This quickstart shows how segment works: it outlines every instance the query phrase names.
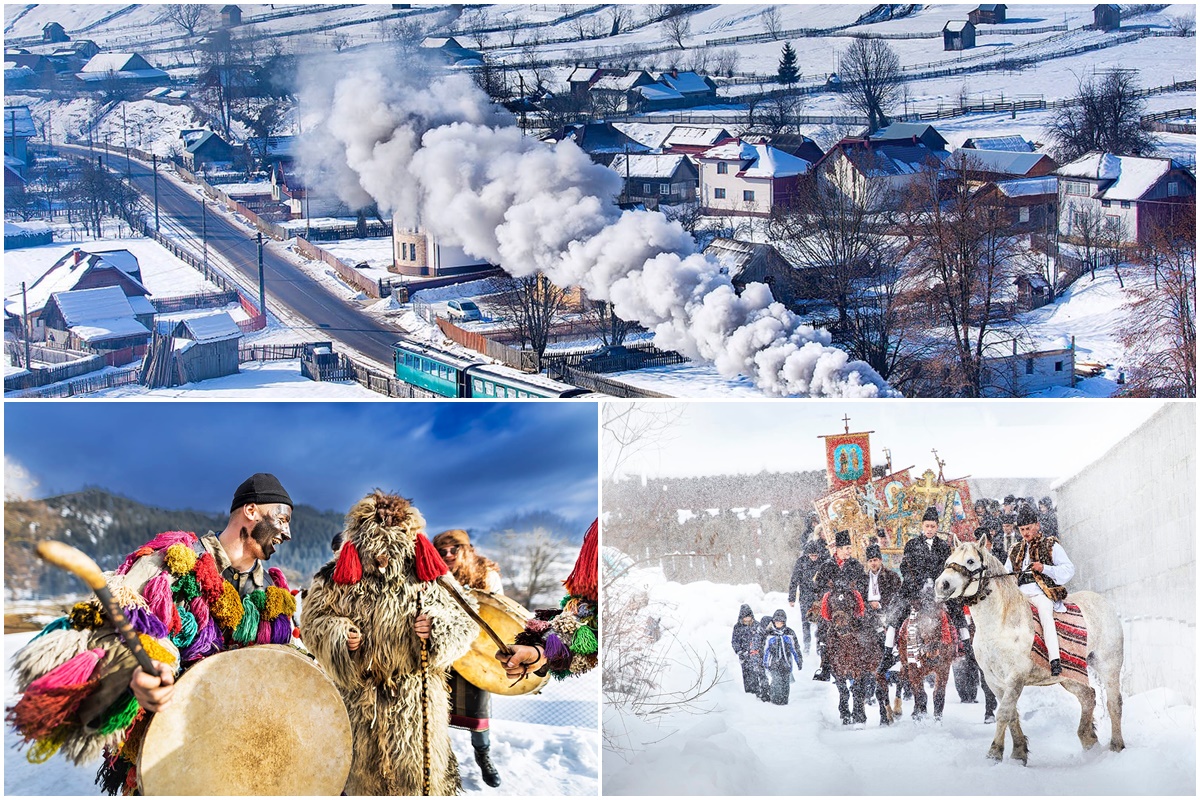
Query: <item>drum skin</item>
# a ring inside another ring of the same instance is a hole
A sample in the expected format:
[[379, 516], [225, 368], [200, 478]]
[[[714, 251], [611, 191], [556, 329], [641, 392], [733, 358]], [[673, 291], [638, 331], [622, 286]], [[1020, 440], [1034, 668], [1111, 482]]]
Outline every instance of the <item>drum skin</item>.
[[[492, 693], [509, 696], [523, 695], [540, 690], [548, 680], [548, 676], [538, 676], [530, 673], [525, 679], [515, 682], [504, 673], [503, 664], [494, 657], [499, 648], [487, 633], [481, 630], [468, 652], [454, 663], [454, 669], [471, 684]], [[518, 633], [524, 630], [526, 620], [533, 616], [523, 607], [509, 597], [471, 588], [468, 593], [477, 601], [479, 614], [506, 643], [512, 643]]]
[[212, 655], [191, 667], [179, 680], [171, 703], [151, 719], [138, 762], [138, 782], [143, 795], [337, 795], [342, 792], [352, 763], [350, 721], [337, 688], [314, 661], [288, 645], [259, 645]]

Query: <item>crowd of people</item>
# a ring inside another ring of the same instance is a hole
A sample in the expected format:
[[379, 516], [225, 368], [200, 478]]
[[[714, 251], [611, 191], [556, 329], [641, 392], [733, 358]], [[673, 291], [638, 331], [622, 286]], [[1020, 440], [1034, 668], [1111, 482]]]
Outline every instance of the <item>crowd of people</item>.
[[[745, 691], [775, 704], [787, 704], [792, 668], [801, 668], [803, 654], [816, 652], [821, 664], [812, 679], [827, 682], [832, 676], [825, 643], [829, 619], [825, 601], [830, 591], [848, 589], [858, 593], [864, 618], [874, 627], [885, 652], [878, 669], [882, 673], [894, 668], [897, 660], [896, 632], [906, 618], [920, 608], [932, 605], [933, 585], [953, 550], [949, 536], [939, 531], [939, 512], [931, 506], [923, 515], [920, 534], [906, 542], [897, 572], [884, 566], [881, 538], [872, 537], [864, 546], [865, 565], [852, 557], [851, 533], [842, 529], [826, 540], [817, 526], [793, 567], [788, 593], [788, 604], [817, 621], [812, 625], [802, 620], [800, 637], [787, 624], [787, 615], [783, 608], [757, 622], [750, 605], [743, 605], [733, 631], [732, 646], [741, 666]], [[1010, 494], [1002, 500], [980, 499], [974, 505], [977, 526], [973, 534], [978, 544], [1018, 577], [1018, 586], [1037, 610], [1043, 625], [1052, 675], [1060, 674], [1059, 651], [1051, 613], [1059, 609], [1075, 570], [1058, 539], [1057, 512], [1050, 497], [1022, 499]], [[963, 657], [972, 680], [967, 684], [978, 686], [983, 681], [972, 652], [970, 620], [961, 603], [946, 602], [946, 615], [954, 633], [959, 656]], [[973, 703], [976, 690], [968, 692]]]

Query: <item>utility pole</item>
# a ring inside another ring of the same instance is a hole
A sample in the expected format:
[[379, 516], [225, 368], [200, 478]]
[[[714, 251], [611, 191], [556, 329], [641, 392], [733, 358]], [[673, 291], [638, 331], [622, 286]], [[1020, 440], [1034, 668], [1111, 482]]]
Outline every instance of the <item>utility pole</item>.
[[266, 318], [265, 297], [265, 284], [263, 260], [263, 238], [260, 230], [256, 236], [258, 248], [259, 291], [259, 307], [265, 323]]
[[126, 161], [126, 171], [127, 183], [132, 187], [131, 168], [129, 156], [128, 132], [126, 114], [126, 104], [122, 100], [122, 117], [123, 129], [124, 145]]
[[159, 212], [158, 189], [158, 166], [156, 154], [152, 154], [153, 171], [154, 179], [154, 201], [155, 223], [155, 232], [159, 233]]
[[22, 320], [22, 331], [24, 340], [25, 362], [24, 367], [28, 370], [31, 364], [30, 345], [30, 333], [28, 328], [29, 322], [26, 289], [26, 282], [22, 281], [21, 285], [23, 309]]
[[204, 274], [207, 279], [209, 277], [208, 264], [207, 229], [207, 216], [206, 212], [207, 206], [207, 198], [202, 195], [202, 235]]

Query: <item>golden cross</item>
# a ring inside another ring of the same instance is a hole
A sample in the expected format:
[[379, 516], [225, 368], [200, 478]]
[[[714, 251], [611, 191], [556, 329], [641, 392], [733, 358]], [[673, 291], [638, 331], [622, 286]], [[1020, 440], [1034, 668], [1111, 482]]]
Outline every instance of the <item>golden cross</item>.
[[943, 469], [945, 461], [938, 457], [938, 453], [936, 449], [931, 449], [938, 467], [938, 481], [940, 484], [943, 480]]
[[920, 482], [911, 487], [912, 492], [926, 499], [925, 506], [934, 505], [936, 501], [936, 497], [942, 493], [941, 486], [934, 486], [935, 476], [931, 470], [926, 470], [923, 475]]

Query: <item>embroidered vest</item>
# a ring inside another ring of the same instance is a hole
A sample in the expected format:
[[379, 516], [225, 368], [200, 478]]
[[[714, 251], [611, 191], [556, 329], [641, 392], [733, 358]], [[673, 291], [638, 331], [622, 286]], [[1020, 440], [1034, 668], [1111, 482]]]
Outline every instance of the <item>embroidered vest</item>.
[[[1030, 556], [1030, 561], [1053, 566], [1052, 550], [1057, 541], [1055, 537], [1041, 537], [1031, 543], [1033, 550]], [[1060, 586], [1051, 578], [1043, 573], [1032, 573], [1035, 582], [1047, 597], [1057, 602], [1064, 600], [1068, 593], [1065, 587]], [[1009, 554], [1009, 560], [1015, 569], [1020, 569], [1025, 560], [1026, 550], [1029, 545], [1023, 539], [1014, 544]]]

